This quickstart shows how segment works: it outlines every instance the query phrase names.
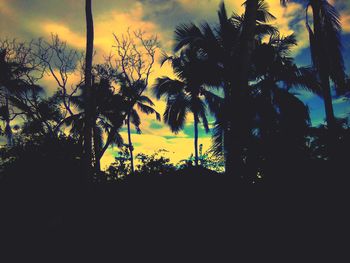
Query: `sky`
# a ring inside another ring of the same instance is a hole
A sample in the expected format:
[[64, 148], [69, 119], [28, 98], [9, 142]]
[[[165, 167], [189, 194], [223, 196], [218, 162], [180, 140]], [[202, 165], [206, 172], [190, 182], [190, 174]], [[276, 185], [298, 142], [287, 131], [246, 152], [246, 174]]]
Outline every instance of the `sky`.
[[[221, 0], [93, 0], [93, 10], [95, 29], [95, 63], [101, 62], [103, 56], [113, 52], [114, 39], [113, 33], [120, 36], [129, 29], [134, 30], [141, 29], [150, 34], [156, 34], [161, 44], [161, 50], [171, 53], [173, 41], [173, 32], [177, 24], [191, 22], [200, 23], [205, 20], [215, 24], [217, 20], [217, 10]], [[83, 51], [85, 47], [85, 25], [84, 0], [0, 0], [0, 38], [15, 38], [21, 41], [28, 41], [41, 37], [48, 40], [52, 33], [56, 34], [72, 48]], [[174, 162], [187, 158], [193, 153], [193, 119], [189, 114], [185, 129], [177, 134], [173, 134], [167, 126], [155, 120], [153, 116], [142, 116], [141, 135], [134, 133], [132, 136], [136, 154], [140, 152], [151, 154], [159, 149], [164, 149], [168, 150], [167, 156]], [[292, 53], [298, 65], [303, 66], [310, 65], [310, 56], [308, 46], [308, 36], [305, 26], [304, 18], [305, 12], [300, 0], [293, 1], [286, 7], [282, 7], [279, 0], [266, 0], [270, 7], [270, 11], [277, 19], [274, 23], [279, 29], [282, 35], [296, 34], [298, 46], [293, 49]], [[350, 0], [329, 0], [340, 12], [343, 29], [342, 39], [345, 63], [348, 75], [350, 68]], [[309, 106], [313, 125], [318, 125], [324, 122], [324, 110], [321, 99], [314, 95], [303, 91], [298, 91], [298, 96]], [[334, 98], [334, 104], [335, 112], [338, 117], [348, 117], [350, 112], [350, 102], [342, 98]], [[173, 75], [168, 65], [161, 67], [158, 62], [153, 69], [150, 85], [158, 77], [166, 75]], [[240, 13], [244, 11], [242, 7], [243, 0], [225, 0], [228, 14], [233, 12]], [[42, 82], [48, 93], [58, 88], [52, 76], [45, 76]], [[200, 135], [200, 143], [206, 151], [211, 145], [210, 134], [206, 134], [201, 128]], [[110, 148], [102, 160], [102, 167], [114, 160], [117, 148]], [[165, 101], [153, 100], [159, 113], [164, 113]], [[121, 134], [126, 138], [124, 129]], [[71, 81], [75, 80], [73, 75]]]

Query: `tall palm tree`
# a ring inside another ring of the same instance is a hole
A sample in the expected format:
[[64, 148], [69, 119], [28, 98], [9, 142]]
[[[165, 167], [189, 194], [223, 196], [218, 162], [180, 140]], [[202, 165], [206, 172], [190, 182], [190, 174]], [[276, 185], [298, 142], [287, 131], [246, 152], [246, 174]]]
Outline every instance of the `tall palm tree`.
[[[312, 69], [308, 68], [298, 68], [295, 64], [293, 59], [289, 56], [291, 47], [296, 45], [296, 40], [294, 35], [282, 37], [278, 34], [272, 34], [268, 42], [264, 44], [259, 38], [255, 42], [255, 49], [252, 55], [252, 70], [250, 76], [251, 83], [248, 89], [249, 93], [249, 98], [251, 107], [246, 111], [247, 123], [249, 129], [246, 134], [245, 151], [241, 153], [241, 159], [245, 159], [245, 163], [250, 162], [250, 168], [255, 166], [251, 163], [252, 158], [256, 162], [260, 159], [259, 163], [276, 163], [276, 159], [286, 160], [288, 155], [290, 160], [299, 158], [305, 144], [305, 139], [307, 128], [310, 123], [308, 109], [304, 104], [292, 91], [295, 89], [304, 89], [320, 96], [321, 92], [320, 85]], [[222, 113], [222, 106], [218, 105], [217, 114], [217, 120], [214, 132], [214, 152], [218, 154], [222, 154], [223, 134]]]
[[93, 139], [92, 136], [93, 132], [94, 112], [92, 100], [92, 67], [93, 53], [94, 31], [92, 11], [92, 0], [86, 0], [85, 3], [86, 29], [87, 29], [86, 40], [87, 38], [86, 46], [85, 69], [85, 87], [84, 91], [86, 104], [85, 105], [85, 113], [84, 138], [84, 151], [83, 156], [84, 156], [86, 172], [88, 177], [91, 177], [92, 169], [92, 143]]
[[[326, 118], [327, 124], [331, 134], [330, 136], [333, 137], [332, 132], [336, 124], [332, 101], [332, 94], [330, 80], [334, 82], [337, 94], [344, 92], [345, 82], [344, 63], [341, 48], [342, 47], [340, 38], [341, 30], [341, 25], [338, 11], [326, 0], [304, 0], [303, 2], [306, 7], [306, 26], [309, 34], [311, 55], [312, 57], [313, 65], [317, 71], [319, 79], [322, 85], [322, 90], [325, 107]], [[312, 26], [309, 17], [309, 12], [310, 8], [312, 12]], [[282, 4], [286, 4], [289, 0], [281, 0]]]
[[[96, 172], [100, 171], [100, 161], [104, 153], [103, 146], [103, 140], [104, 134], [107, 134], [110, 139], [111, 137], [111, 143], [121, 147], [123, 144], [123, 140], [119, 132], [123, 124], [125, 107], [123, 104], [123, 99], [120, 95], [115, 93], [113, 88], [109, 80], [105, 78], [101, 78], [98, 82], [94, 83], [92, 87], [93, 94], [92, 92], [95, 108], [95, 119], [92, 129], [93, 143], [92, 145], [93, 149], [91, 158], [94, 162]], [[77, 95], [72, 97], [72, 102], [75, 106], [78, 112], [75, 114], [66, 118], [66, 119], [61, 123], [71, 127], [70, 134], [75, 137], [81, 139], [81, 134], [84, 130], [86, 123], [85, 111], [87, 102], [85, 101], [86, 97], [83, 93], [82, 95]]]
[[308, 128], [310, 124], [310, 119], [307, 106], [294, 94], [301, 88], [319, 95], [321, 94], [321, 88], [316, 76], [311, 68], [300, 68], [296, 66], [292, 57], [290, 57], [290, 49], [297, 44], [296, 40], [294, 35], [283, 37], [278, 34], [272, 35], [267, 43], [257, 41], [255, 50], [253, 54], [252, 61], [254, 73], [251, 77], [253, 80], [251, 87], [251, 97], [252, 97], [255, 120], [253, 124], [254, 130], [258, 135], [261, 152], [265, 159], [264, 163], [270, 164], [270, 168], [275, 167], [281, 167], [282, 163], [286, 161], [290, 162], [303, 159], [306, 146], [306, 137]]
[[[198, 129], [198, 125], [201, 121], [206, 132], [209, 132], [209, 127], [207, 117], [207, 107], [205, 101], [209, 102], [210, 106], [215, 104], [218, 96], [208, 90], [208, 88], [204, 85], [204, 81], [209, 82], [210, 76], [214, 73], [209, 71], [207, 66], [195, 56], [197, 50], [188, 48], [190, 49], [183, 50], [180, 56], [165, 57], [162, 63], [169, 60], [178, 79], [173, 79], [166, 77], [158, 78], [154, 87], [154, 93], [159, 100], [163, 96], [167, 98], [167, 105], [164, 114], [164, 122], [168, 124], [173, 132], [177, 133], [184, 128], [187, 116], [190, 111], [193, 115], [194, 123], [194, 147], [195, 165], [199, 166], [198, 143], [199, 134]], [[219, 84], [214, 81], [213, 84]]]
[[[219, 26], [213, 29], [208, 23], [204, 23], [199, 27], [193, 24], [182, 25], [178, 26], [175, 32], [175, 36], [176, 44], [174, 50], [177, 51], [188, 46], [195, 46], [199, 48], [201, 57], [217, 67], [212, 67], [217, 74], [214, 75], [222, 81], [224, 96], [224, 104], [221, 110], [221, 124], [224, 129], [224, 142], [226, 171], [230, 174], [233, 170], [233, 166], [239, 167], [238, 157], [243, 142], [242, 137], [246, 134], [245, 109], [247, 106], [244, 98], [246, 93], [248, 80], [248, 68], [254, 47], [254, 40], [256, 36], [260, 36], [276, 31], [276, 29], [266, 23], [275, 17], [268, 12], [268, 5], [263, 1], [253, 0], [249, 0], [245, 3], [246, 7], [245, 15], [240, 16], [235, 14], [231, 17], [228, 17], [224, 3], [221, 4], [218, 12], [219, 22]], [[216, 136], [219, 140], [221, 136]]]
[[136, 81], [131, 88], [123, 76], [119, 76], [120, 86], [121, 88], [119, 94], [122, 97], [127, 109], [126, 117], [125, 121], [127, 126], [128, 138], [128, 147], [130, 156], [131, 168], [133, 174], [135, 172], [134, 167], [134, 158], [133, 154], [134, 148], [132, 143], [131, 130], [131, 123], [135, 126], [137, 132], [141, 133], [140, 125], [141, 123], [141, 119], [139, 115], [138, 110], [145, 114], [155, 114], [157, 120], [160, 121], [161, 118], [159, 113], [153, 108], [154, 104], [151, 99], [147, 96], [142, 94], [144, 90], [147, 85], [144, 80]]

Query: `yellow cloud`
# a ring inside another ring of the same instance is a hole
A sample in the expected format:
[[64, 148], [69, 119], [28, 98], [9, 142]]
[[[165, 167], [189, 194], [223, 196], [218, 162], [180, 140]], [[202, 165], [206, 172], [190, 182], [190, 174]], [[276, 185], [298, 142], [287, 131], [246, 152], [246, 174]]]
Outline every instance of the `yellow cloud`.
[[[222, 1], [223, 0], [178, 0], [178, 1], [187, 11], [192, 12], [198, 14], [198, 13], [203, 15], [208, 14], [211, 16], [217, 12], [219, 5]], [[242, 5], [244, 1], [230, 0], [229, 1], [225, 1], [226, 8], [229, 16], [233, 10], [237, 13], [242, 13], [244, 9], [243, 9]], [[203, 19], [207, 18], [204, 15]], [[201, 17], [203, 16], [199, 16], [197, 17]]]
[[[194, 153], [194, 142], [193, 138], [185, 138], [179, 135], [176, 137], [171, 139], [167, 139], [163, 137], [158, 135], [146, 134], [132, 134], [132, 140], [135, 147], [134, 154], [135, 152], [135, 156], [139, 153], [151, 154], [160, 149], [166, 149], [168, 152], [167, 157], [169, 157], [172, 162], [176, 163], [183, 159], [188, 157]], [[211, 145], [211, 138], [200, 138], [198, 143], [203, 144], [203, 150], [206, 151]], [[125, 132], [121, 134], [125, 139], [127, 135]], [[108, 159], [111, 157], [107, 157], [103, 160], [105, 164]], [[115, 150], [109, 153], [115, 153]]]
[[131, 7], [129, 12], [121, 13], [117, 11], [112, 10], [111, 12], [98, 15], [95, 18], [95, 47], [100, 50], [107, 55], [112, 49], [115, 44], [113, 34], [120, 36], [126, 33], [129, 28], [131, 32], [139, 29], [144, 31], [149, 34], [153, 34], [158, 31], [157, 29], [157, 25], [149, 21], [142, 20], [143, 14], [143, 7], [141, 3], [137, 2]]
[[76, 48], [80, 49], [84, 49], [86, 41], [84, 36], [83, 36], [79, 33], [73, 32], [67, 25], [59, 23], [49, 21], [43, 23], [42, 26], [43, 31], [46, 35], [47, 36], [53, 33], [54, 34], [58, 34], [59, 38], [64, 41], [65, 41], [70, 45]]
[[[52, 74], [45, 74], [41, 80], [40, 81], [40, 85], [41, 85], [46, 88], [45, 89], [49, 96], [59, 88], [59, 86], [56, 81]], [[67, 91], [68, 92], [70, 93], [82, 79], [82, 77], [79, 71], [74, 71], [76, 72], [68, 72], [67, 77], [67, 81], [66, 85]], [[58, 75], [59, 80], [62, 82], [60, 79], [60, 74], [58, 69], [54, 70], [54, 72], [57, 77]]]
[[300, 15], [304, 13], [304, 9], [302, 5], [298, 3], [293, 2], [289, 2], [286, 7], [281, 6], [280, 0], [268, 0], [267, 2], [270, 7], [270, 12], [277, 18], [272, 24], [278, 28], [282, 36], [292, 35], [293, 33], [297, 36], [298, 46], [292, 50], [294, 55], [295, 55], [301, 50], [307, 47], [309, 44], [308, 34], [306, 30], [304, 20], [302, 15], [302, 19], [298, 21], [293, 24], [291, 24], [292, 19], [294, 19]]
[[[97, 53], [95, 57], [96, 61], [99, 62], [103, 61], [103, 56], [109, 54], [113, 49], [115, 42], [113, 34], [120, 36], [126, 33], [129, 28], [131, 32], [136, 30], [140, 30], [144, 31], [148, 34], [155, 34], [160, 31], [157, 25], [149, 21], [142, 20], [143, 14], [143, 5], [137, 1], [131, 8], [129, 12], [119, 12], [115, 10], [112, 10], [106, 13], [95, 14], [94, 21], [94, 48]], [[49, 21], [41, 22], [41, 28], [47, 38], [50, 33], [58, 34], [60, 38], [65, 41], [70, 45], [80, 50], [84, 50], [86, 43], [84, 32], [76, 32], [71, 29], [68, 24]], [[37, 21], [32, 22], [33, 28]]]

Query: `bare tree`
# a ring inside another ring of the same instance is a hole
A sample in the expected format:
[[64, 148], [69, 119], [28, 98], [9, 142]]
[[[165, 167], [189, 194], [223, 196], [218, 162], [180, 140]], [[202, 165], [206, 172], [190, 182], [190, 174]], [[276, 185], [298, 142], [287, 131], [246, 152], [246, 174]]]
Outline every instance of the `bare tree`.
[[[127, 107], [124, 118], [128, 129], [128, 147], [130, 155], [130, 159], [133, 167], [133, 146], [131, 141], [130, 124], [131, 114], [134, 106], [146, 90], [148, 86], [150, 77], [155, 61], [155, 57], [156, 53], [159, 48], [159, 42], [156, 36], [146, 37], [145, 32], [140, 30], [131, 33], [129, 29], [126, 34], [124, 34], [120, 37], [114, 34], [115, 41], [116, 45], [114, 47], [116, 51], [115, 56], [111, 55], [106, 59], [109, 66], [116, 69], [119, 73], [119, 81], [123, 83], [134, 95], [123, 97], [126, 101]], [[112, 141], [113, 134], [117, 130], [112, 130], [101, 152], [100, 157], [102, 157]]]
[[59, 95], [62, 101], [63, 106], [64, 116], [73, 116], [73, 111], [71, 108], [71, 99], [77, 92], [79, 87], [83, 82], [83, 76], [81, 73], [79, 83], [69, 83], [70, 77], [78, 72], [83, 65], [82, 64], [83, 55], [77, 51], [68, 47], [66, 42], [60, 40], [58, 35], [52, 34], [51, 39], [47, 41], [40, 39], [31, 43], [30, 47], [32, 55], [40, 63], [45, 66], [45, 74], [52, 77], [56, 82], [59, 89]]
[[141, 30], [135, 31], [131, 34], [129, 28], [127, 32], [120, 37], [114, 34], [116, 45], [112, 46], [116, 49], [116, 56], [111, 56], [107, 59], [110, 65], [114, 66], [118, 70], [119, 70], [130, 86], [131, 87], [136, 83], [141, 80], [145, 80], [145, 90], [148, 85], [149, 79], [153, 66], [155, 62], [155, 56], [156, 52], [159, 48], [159, 42], [157, 36], [153, 35], [147, 38], [145, 35], [147, 33]]
[[43, 129], [42, 133], [52, 132], [52, 127], [39, 112], [41, 98], [38, 96], [43, 93], [43, 89], [36, 84], [43, 77], [45, 70], [45, 66], [42, 62], [38, 60], [32, 55], [31, 48], [32, 42], [28, 43], [5, 39], [6, 40], [0, 40], [1, 60], [0, 100], [1, 102], [1, 118], [5, 123], [5, 131], [8, 141], [8, 145], [12, 145], [13, 141], [11, 122], [18, 117], [20, 117], [35, 120], [46, 125], [46, 129]]

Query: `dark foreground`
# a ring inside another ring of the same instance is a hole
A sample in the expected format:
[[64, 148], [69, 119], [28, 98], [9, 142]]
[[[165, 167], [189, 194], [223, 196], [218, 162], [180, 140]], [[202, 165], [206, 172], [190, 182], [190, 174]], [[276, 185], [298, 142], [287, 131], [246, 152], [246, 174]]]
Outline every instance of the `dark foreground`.
[[308, 262], [348, 262], [349, 236], [349, 186], [346, 172], [339, 168], [328, 164], [319, 163], [307, 166], [290, 168], [283, 176], [283, 180], [266, 181], [262, 183], [248, 184], [229, 176], [217, 175], [205, 170], [188, 169], [169, 176], [137, 177], [114, 184], [98, 184], [83, 187], [78, 184], [66, 184], [60, 181], [53, 184], [31, 181], [23, 183], [6, 182], [1, 185], [1, 239], [4, 243], [1, 247], [1, 256], [7, 259], [0, 262], [25, 262], [18, 260], [23, 257], [27, 262], [42, 259], [46, 262], [84, 262], [88, 260], [94, 262], [118, 262], [216, 262]]

